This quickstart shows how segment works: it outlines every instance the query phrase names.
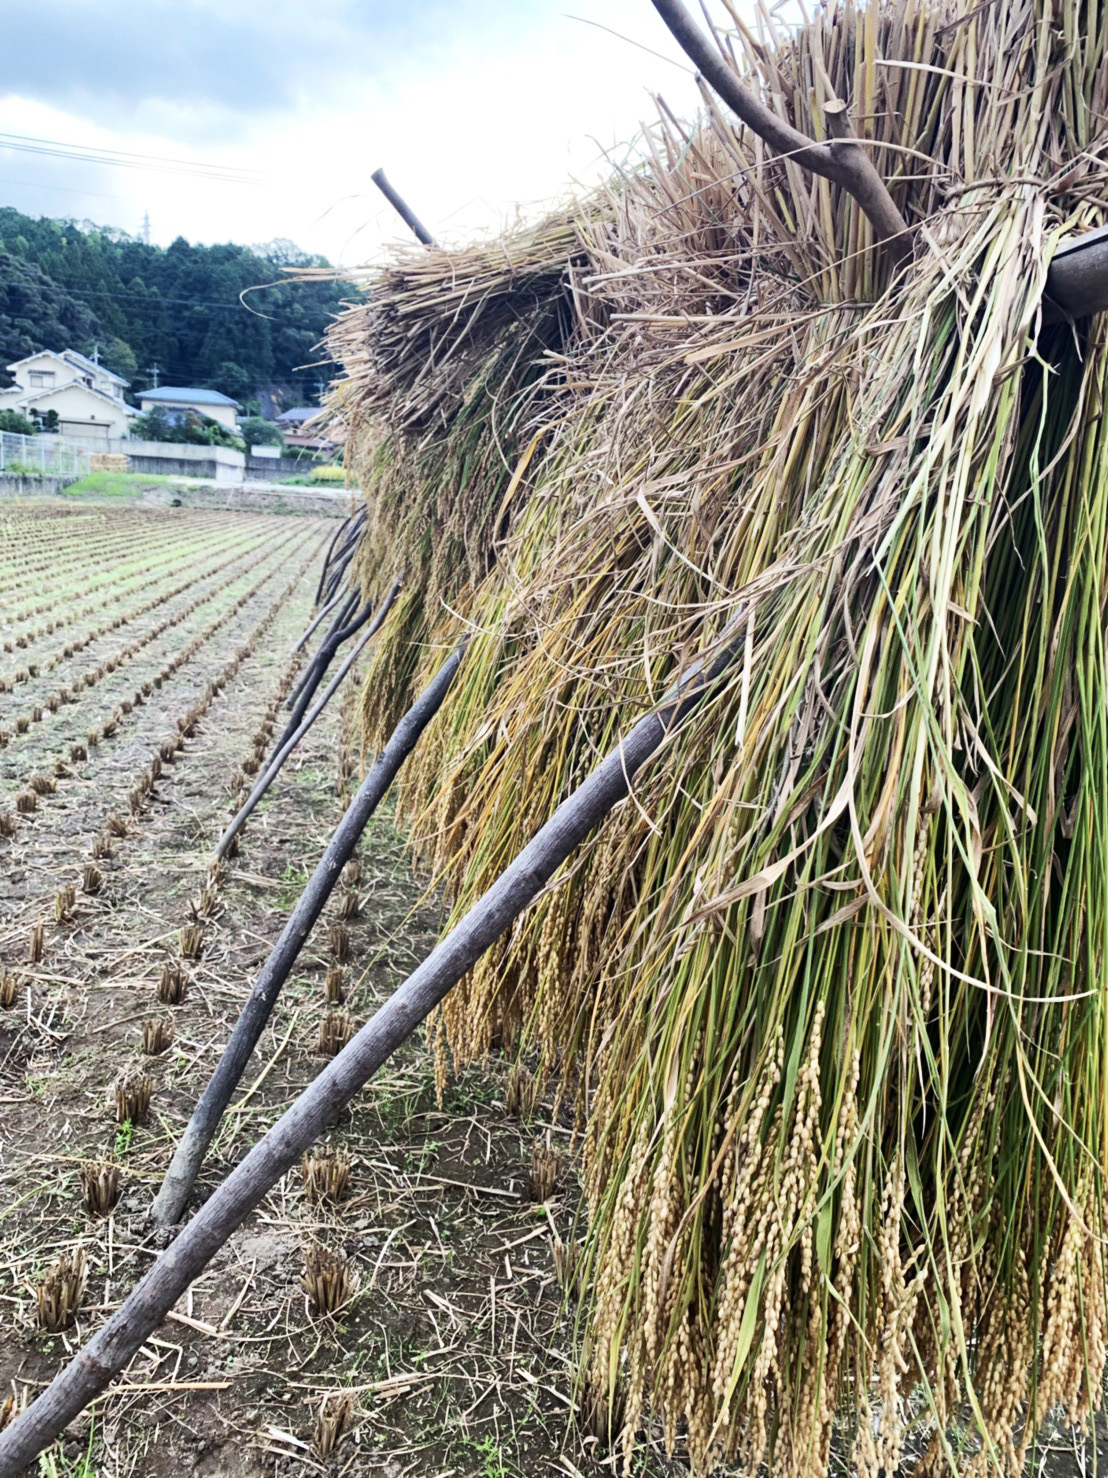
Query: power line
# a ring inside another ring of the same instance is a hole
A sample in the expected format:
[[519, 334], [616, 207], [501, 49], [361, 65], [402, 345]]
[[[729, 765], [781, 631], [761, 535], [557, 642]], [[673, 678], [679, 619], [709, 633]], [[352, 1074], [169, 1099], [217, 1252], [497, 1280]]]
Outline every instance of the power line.
[[172, 156], [149, 155], [104, 148], [91, 148], [66, 142], [12, 134], [0, 133], [0, 148], [36, 155], [63, 158], [80, 162], [194, 177], [244, 185], [263, 186], [273, 181], [272, 175], [258, 170], [179, 159]]
[[0, 177], [0, 183], [11, 184], [32, 189], [42, 189], [91, 197], [104, 198], [126, 202], [129, 197], [110, 192], [90, 191], [77, 188], [48, 184], [39, 180], [24, 180], [7, 177]]

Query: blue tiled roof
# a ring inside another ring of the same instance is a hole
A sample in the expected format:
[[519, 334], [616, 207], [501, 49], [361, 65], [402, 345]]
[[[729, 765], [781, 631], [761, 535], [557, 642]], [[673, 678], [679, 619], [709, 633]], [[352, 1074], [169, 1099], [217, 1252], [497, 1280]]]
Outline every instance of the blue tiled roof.
[[164, 386], [156, 389], [149, 389], [138, 392], [140, 400], [155, 402], [183, 403], [195, 405], [220, 405], [240, 408], [237, 402], [215, 390], [203, 388], [179, 387]]

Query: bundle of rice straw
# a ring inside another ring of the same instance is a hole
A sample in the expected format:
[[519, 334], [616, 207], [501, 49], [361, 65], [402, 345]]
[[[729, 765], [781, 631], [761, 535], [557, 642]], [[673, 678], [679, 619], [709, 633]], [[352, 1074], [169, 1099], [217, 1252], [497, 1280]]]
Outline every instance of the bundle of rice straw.
[[584, 1125], [589, 1281], [582, 1378], [588, 1399], [608, 1403], [629, 1459], [644, 1419], [657, 1419], [703, 1473], [721, 1459], [800, 1476], [826, 1473], [835, 1424], [859, 1474], [891, 1473], [910, 1450], [924, 1473], [1018, 1471], [1053, 1407], [1080, 1424], [1097, 1403], [1105, 1357], [1104, 1181], [1108, 1030], [1103, 975], [1108, 933], [1108, 433], [1103, 322], [1039, 330], [1044, 271], [1061, 239], [1105, 219], [1108, 14], [1070, 0], [892, 0], [863, 9], [835, 0], [799, 33], [721, 31], [723, 54], [781, 115], [818, 136], [824, 104], [841, 96], [913, 231], [914, 261], [895, 274], [852, 198], [768, 151], [713, 103], [691, 131], [664, 115], [640, 169], [528, 232], [460, 253], [403, 249], [335, 329], [332, 348], [350, 372], [339, 388], [370, 510], [365, 581], [406, 563], [411, 585], [367, 678], [364, 718], [376, 743], [464, 626], [476, 633], [455, 687], [406, 776], [401, 802], [416, 845], [466, 908], [596, 760], [729, 621], [745, 622], [745, 649], [723, 689], [683, 727], [560, 881], [449, 998], [434, 1027], [442, 1068], [483, 1054], [495, 1036], [558, 1080]]

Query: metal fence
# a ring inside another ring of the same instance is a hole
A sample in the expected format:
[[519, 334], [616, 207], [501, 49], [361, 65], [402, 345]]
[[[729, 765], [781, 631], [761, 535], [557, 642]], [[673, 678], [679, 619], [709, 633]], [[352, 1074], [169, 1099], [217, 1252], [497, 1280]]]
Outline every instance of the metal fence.
[[62, 437], [46, 434], [27, 436], [0, 430], [0, 473], [18, 476], [83, 476], [89, 471], [91, 452], [70, 444]]

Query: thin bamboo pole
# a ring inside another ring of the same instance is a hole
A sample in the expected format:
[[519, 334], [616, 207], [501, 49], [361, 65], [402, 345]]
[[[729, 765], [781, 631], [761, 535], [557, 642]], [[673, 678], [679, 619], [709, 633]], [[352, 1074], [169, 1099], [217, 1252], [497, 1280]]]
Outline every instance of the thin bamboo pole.
[[179, 1219], [200, 1168], [204, 1154], [271, 1013], [283, 985], [366, 826], [399, 769], [443, 701], [465, 653], [465, 641], [449, 657], [436, 676], [397, 725], [386, 746], [350, 804], [262, 970], [232, 1032], [223, 1055], [199, 1101], [177, 1147], [152, 1208], [152, 1216], [160, 1225], [172, 1225]]
[[[299, 732], [309, 705], [339, 647], [360, 629], [373, 611], [372, 604], [368, 604], [355, 620], [335, 631], [325, 639], [310, 666], [296, 694], [292, 715], [275, 749], [280, 751], [294, 734]], [[404, 576], [400, 575], [378, 607], [366, 635], [367, 639], [375, 635], [382, 625], [403, 586]]]

